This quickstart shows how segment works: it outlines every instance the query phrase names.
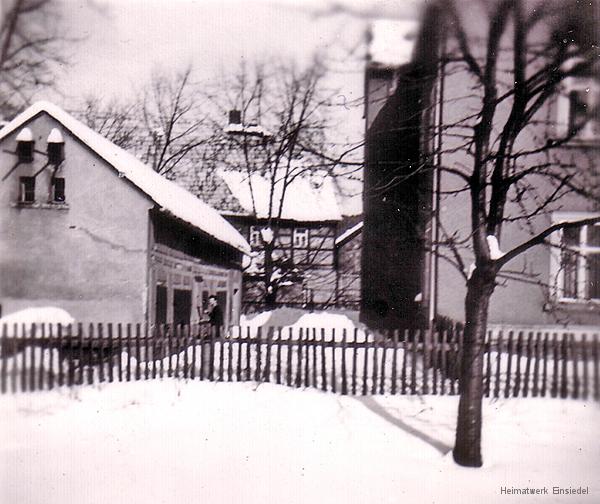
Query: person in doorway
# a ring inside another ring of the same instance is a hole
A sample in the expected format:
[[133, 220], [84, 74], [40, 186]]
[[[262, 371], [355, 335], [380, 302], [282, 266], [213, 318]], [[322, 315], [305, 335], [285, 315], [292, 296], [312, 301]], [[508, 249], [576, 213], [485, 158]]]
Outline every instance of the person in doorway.
[[208, 313], [209, 317], [209, 323], [211, 327], [211, 333], [213, 337], [219, 337], [221, 328], [223, 325], [223, 313], [221, 308], [218, 304], [216, 296], [212, 295], [208, 298], [208, 303], [209, 311]]

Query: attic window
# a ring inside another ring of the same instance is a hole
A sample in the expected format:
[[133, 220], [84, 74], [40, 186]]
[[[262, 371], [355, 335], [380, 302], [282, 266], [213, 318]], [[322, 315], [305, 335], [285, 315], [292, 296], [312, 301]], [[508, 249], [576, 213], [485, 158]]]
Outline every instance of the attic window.
[[33, 159], [34, 141], [32, 132], [29, 128], [25, 127], [19, 133], [16, 138], [17, 144], [17, 154], [19, 162], [26, 163], [31, 163]]
[[19, 201], [22, 203], [31, 203], [35, 202], [35, 177], [20, 177], [20, 188]]
[[53, 128], [50, 133], [47, 140], [47, 148], [48, 162], [55, 165], [60, 164], [64, 159], [64, 141], [61, 133], [57, 128]]

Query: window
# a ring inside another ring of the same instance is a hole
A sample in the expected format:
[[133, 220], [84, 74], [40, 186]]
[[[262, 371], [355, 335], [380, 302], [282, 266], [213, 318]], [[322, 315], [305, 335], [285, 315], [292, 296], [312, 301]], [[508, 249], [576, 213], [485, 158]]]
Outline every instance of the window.
[[579, 77], [573, 77], [565, 79], [558, 105], [559, 109], [559, 130], [560, 136], [571, 136], [579, 140], [585, 140], [600, 139], [600, 84], [591, 78]]
[[261, 244], [261, 237], [260, 228], [256, 226], [250, 226], [249, 235], [249, 244], [254, 247], [260, 246]]
[[558, 271], [555, 275], [558, 298], [563, 301], [579, 301], [600, 300], [600, 222], [599, 224], [563, 229], [560, 234], [559, 245]]
[[294, 248], [304, 248], [308, 247], [309, 237], [309, 233], [308, 229], [304, 228], [297, 228], [293, 230], [293, 244]]
[[65, 202], [65, 178], [52, 178], [52, 201], [57, 203], [61, 203]]
[[20, 177], [20, 188], [19, 201], [22, 203], [31, 203], [35, 202], [35, 177]]

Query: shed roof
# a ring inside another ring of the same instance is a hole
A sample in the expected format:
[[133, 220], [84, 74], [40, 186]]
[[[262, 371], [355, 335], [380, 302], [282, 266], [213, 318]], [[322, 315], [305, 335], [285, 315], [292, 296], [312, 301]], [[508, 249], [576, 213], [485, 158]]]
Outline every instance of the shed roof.
[[133, 155], [114, 144], [54, 104], [42, 101], [34, 104], [16, 117], [0, 130], [0, 141], [41, 113], [46, 113], [57, 121], [76, 138], [86, 145], [115, 169], [120, 177], [126, 178], [145, 194], [163, 211], [184, 221], [205, 234], [244, 253], [250, 253], [250, 247], [242, 235], [215, 210], [185, 189], [161, 176]]

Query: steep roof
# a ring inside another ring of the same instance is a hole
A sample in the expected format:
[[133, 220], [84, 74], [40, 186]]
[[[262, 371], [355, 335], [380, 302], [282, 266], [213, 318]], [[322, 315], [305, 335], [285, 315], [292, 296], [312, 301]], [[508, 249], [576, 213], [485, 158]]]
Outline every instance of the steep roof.
[[[290, 183], [286, 189], [281, 215], [281, 219], [304, 222], [340, 221], [342, 217], [334, 187], [329, 176], [299, 176]], [[264, 219], [269, 217], [269, 196], [273, 191], [273, 200], [276, 206], [280, 202], [284, 184], [275, 182], [275, 190], [271, 191], [271, 182], [258, 173], [248, 174], [233, 170], [222, 170], [218, 174], [243, 210], [242, 214], [251, 215]], [[273, 210], [270, 215], [276, 216], [279, 211]], [[241, 213], [222, 211], [223, 214], [234, 213]]]
[[0, 141], [41, 113], [46, 113], [57, 121], [75, 137], [87, 146], [116, 170], [119, 176], [127, 179], [146, 195], [164, 212], [184, 221], [205, 234], [244, 253], [250, 253], [250, 247], [242, 235], [214, 209], [183, 188], [161, 176], [130, 153], [117, 146], [79, 121], [57, 106], [48, 102], [37, 102], [16, 117], [0, 130]]

